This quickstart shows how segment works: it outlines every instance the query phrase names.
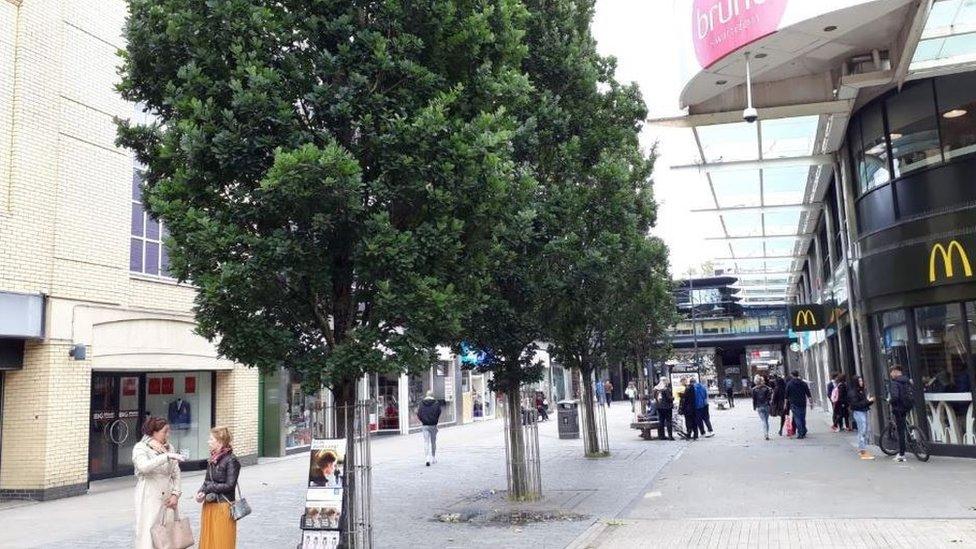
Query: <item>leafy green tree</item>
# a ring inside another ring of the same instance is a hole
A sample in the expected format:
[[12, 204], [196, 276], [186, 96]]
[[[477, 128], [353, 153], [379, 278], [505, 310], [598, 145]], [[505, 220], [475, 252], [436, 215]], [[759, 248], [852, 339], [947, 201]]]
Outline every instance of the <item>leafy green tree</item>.
[[553, 351], [563, 364], [579, 371], [582, 379], [583, 404], [590, 413], [584, 414], [585, 448], [598, 448], [594, 409], [593, 373], [606, 365], [614, 347], [610, 337], [616, 313], [613, 304], [619, 301], [621, 287], [617, 275], [632, 250], [644, 240], [655, 219], [655, 206], [651, 193], [651, 177], [654, 156], [643, 151], [639, 142], [639, 132], [647, 111], [636, 85], [622, 86], [614, 79], [615, 61], [594, 55], [598, 90], [576, 105], [573, 119], [581, 122], [578, 134], [568, 140], [569, 151], [556, 176], [569, 184], [559, 187], [552, 216], [563, 224], [563, 235], [548, 246], [545, 255], [548, 265], [546, 282], [551, 303], [545, 313], [548, 339], [554, 344]]
[[638, 379], [639, 413], [646, 412], [645, 403], [651, 381], [645, 377], [644, 366], [651, 360], [664, 361], [671, 353], [669, 329], [679, 319], [675, 306], [672, 281], [668, 272], [667, 247], [659, 238], [649, 238], [638, 243], [625, 258], [624, 264], [618, 272], [618, 288], [613, 308], [615, 312], [610, 331], [612, 345], [611, 360], [622, 362], [630, 370], [636, 373]]
[[[461, 319], [470, 308], [480, 306], [486, 271], [498, 245], [498, 224], [525, 176], [513, 159], [511, 141], [521, 125], [514, 113], [524, 109], [530, 85], [522, 70], [526, 11], [519, 1], [434, 0], [427, 2], [391, 2], [283, 0], [130, 0], [120, 90], [124, 98], [141, 104], [157, 121], [148, 125], [120, 124], [119, 139], [146, 167], [145, 203], [168, 227], [172, 275], [197, 286], [196, 313], [200, 333], [216, 342], [223, 356], [264, 370], [284, 366], [301, 372], [308, 390], [330, 387], [339, 406], [353, 405], [362, 374], [428, 368], [435, 344], [458, 339]], [[358, 489], [349, 479], [345, 496], [351, 499]], [[351, 415], [344, 432], [353, 432]]]

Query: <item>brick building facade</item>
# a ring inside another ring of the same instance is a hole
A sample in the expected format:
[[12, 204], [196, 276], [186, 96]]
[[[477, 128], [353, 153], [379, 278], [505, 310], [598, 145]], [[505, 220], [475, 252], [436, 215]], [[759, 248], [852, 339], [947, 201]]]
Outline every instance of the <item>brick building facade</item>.
[[[137, 190], [138, 172], [129, 153], [115, 146], [115, 118], [130, 118], [135, 109], [114, 91], [125, 8], [123, 0], [0, 0], [0, 427], [0, 497], [46, 499], [84, 493], [91, 479], [130, 474], [131, 446], [137, 441], [142, 417], [160, 414], [175, 422], [174, 442], [193, 462], [206, 456], [206, 434], [211, 425], [227, 425], [234, 431], [236, 452], [246, 461], [257, 455], [258, 372], [221, 359], [211, 344], [195, 334], [191, 308], [195, 290], [166, 277], [166, 252], [159, 246], [166, 230], [142, 212]], [[26, 314], [36, 306], [40, 315]]]

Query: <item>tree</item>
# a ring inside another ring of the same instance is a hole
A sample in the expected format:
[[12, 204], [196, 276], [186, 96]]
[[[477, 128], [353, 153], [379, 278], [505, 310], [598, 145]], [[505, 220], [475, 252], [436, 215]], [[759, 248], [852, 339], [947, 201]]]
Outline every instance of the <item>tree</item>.
[[599, 67], [589, 26], [593, 7], [592, 3], [567, 0], [527, 0], [525, 4], [529, 14], [525, 39], [529, 53], [523, 60], [523, 70], [532, 83], [531, 98], [517, 114], [524, 124], [513, 140], [515, 157], [531, 176], [532, 183], [521, 187], [523, 194], [513, 205], [501, 225], [508, 228], [495, 251], [494, 268], [488, 278], [483, 306], [465, 322], [465, 336], [477, 346], [490, 350], [485, 368], [493, 372], [492, 389], [505, 394], [509, 417], [508, 446], [511, 450], [509, 469], [514, 499], [523, 499], [528, 491], [521, 412], [521, 391], [525, 385], [539, 381], [543, 375], [542, 366], [533, 359], [544, 334], [542, 312], [550, 303], [545, 284], [548, 265], [544, 255], [553, 241], [562, 237], [566, 226], [557, 198], [570, 193], [576, 179], [566, 176], [578, 162], [579, 144], [588, 121], [579, 117], [590, 113], [582, 106], [598, 98]]
[[[434, 345], [458, 339], [461, 317], [479, 302], [501, 217], [524, 176], [513, 160], [510, 142], [520, 123], [512, 113], [522, 108], [530, 86], [522, 71], [526, 11], [518, 1], [337, 2], [226, 0], [130, 0], [120, 90], [125, 99], [139, 103], [158, 120], [150, 125], [120, 124], [119, 143], [132, 149], [146, 168], [145, 203], [168, 228], [172, 275], [198, 287], [195, 311], [200, 333], [216, 342], [222, 356], [265, 370], [285, 366], [301, 372], [307, 389], [330, 387], [341, 407], [356, 402], [356, 383], [366, 373], [426, 368], [432, 362]], [[354, 499], [357, 486], [348, 478], [344, 497]], [[348, 415], [344, 433], [353, 433], [353, 417]]]
[[644, 368], [650, 359], [662, 361], [670, 355], [671, 350], [669, 330], [678, 320], [673, 293], [673, 286], [668, 272], [667, 247], [659, 238], [648, 238], [634, 247], [625, 259], [625, 263], [618, 273], [619, 288], [613, 308], [615, 312], [611, 329], [612, 359], [622, 362], [638, 376], [639, 413], [646, 413], [645, 403], [651, 381], [646, 379]]
[[616, 276], [627, 255], [644, 240], [655, 219], [655, 206], [651, 193], [651, 176], [654, 156], [645, 154], [639, 144], [639, 130], [648, 112], [635, 85], [622, 86], [614, 79], [615, 61], [598, 57], [594, 52], [592, 64], [597, 72], [598, 89], [576, 105], [573, 119], [581, 124], [571, 142], [570, 150], [556, 176], [569, 183], [559, 188], [552, 216], [564, 224], [564, 236], [552, 242], [546, 252], [550, 306], [545, 313], [548, 338], [563, 364], [579, 371], [582, 378], [583, 405], [591, 412], [584, 415], [585, 448], [598, 448], [594, 412], [593, 372], [606, 365], [610, 347], [609, 336], [616, 312], [611, 308], [619, 296], [620, 286]]

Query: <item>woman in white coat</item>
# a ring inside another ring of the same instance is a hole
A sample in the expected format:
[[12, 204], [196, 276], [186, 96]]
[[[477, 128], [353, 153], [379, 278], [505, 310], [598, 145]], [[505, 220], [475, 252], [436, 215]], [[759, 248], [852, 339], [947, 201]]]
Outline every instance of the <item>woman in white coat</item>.
[[170, 426], [166, 420], [158, 417], [150, 417], [145, 422], [142, 429], [144, 436], [133, 448], [133, 463], [137, 480], [135, 492], [135, 549], [153, 549], [151, 530], [158, 520], [161, 508], [176, 509], [181, 493], [180, 485], [181, 481], [179, 463], [185, 459], [176, 453], [168, 441]]

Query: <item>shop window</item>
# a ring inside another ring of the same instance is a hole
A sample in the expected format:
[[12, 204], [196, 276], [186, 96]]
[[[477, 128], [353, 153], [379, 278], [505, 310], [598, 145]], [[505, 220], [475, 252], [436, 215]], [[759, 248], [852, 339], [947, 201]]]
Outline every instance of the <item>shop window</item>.
[[211, 411], [213, 395], [211, 372], [173, 372], [146, 375], [145, 396], [145, 415], [166, 418], [171, 426], [170, 442], [176, 447], [177, 451], [191, 460], [206, 459], [209, 455], [208, 441], [209, 431], [213, 424]]
[[938, 105], [938, 121], [941, 128], [943, 152], [947, 160], [967, 155], [976, 152], [976, 73], [971, 72], [937, 78], [935, 82]]
[[931, 82], [927, 81], [905, 88], [902, 92], [892, 96], [886, 101], [889, 131], [894, 169], [894, 177], [899, 177], [927, 166], [942, 162], [942, 157], [939, 141], [939, 132], [935, 110], [935, 101]]
[[889, 162], [889, 157], [885, 135], [882, 109], [880, 103], [866, 108], [860, 117], [860, 129], [861, 139], [860, 146], [856, 151], [857, 171], [860, 191], [863, 193], [886, 183], [890, 181]]
[[962, 313], [960, 304], [949, 304], [922, 307], [915, 310], [916, 330], [919, 364], [918, 373], [924, 395], [925, 408], [934, 442], [962, 444], [973, 427], [966, 427], [966, 419], [972, 400], [966, 332], [962, 319]]
[[887, 372], [890, 367], [898, 365], [905, 369], [905, 374], [909, 373], [909, 365], [908, 344], [909, 336], [905, 311], [889, 311], [876, 316], [878, 349], [880, 354], [879, 361], [883, 369], [883, 379], [887, 379]]
[[376, 382], [376, 394], [378, 422], [377, 429], [385, 431], [399, 430], [399, 383], [400, 377], [396, 374], [378, 374], [375, 376]]
[[287, 450], [311, 446], [311, 440], [317, 435], [321, 436], [323, 429], [321, 424], [323, 407], [319, 391], [309, 396], [302, 387], [302, 377], [298, 372], [289, 370], [289, 383], [286, 396], [287, 402], [287, 413], [285, 427], [285, 446]]

